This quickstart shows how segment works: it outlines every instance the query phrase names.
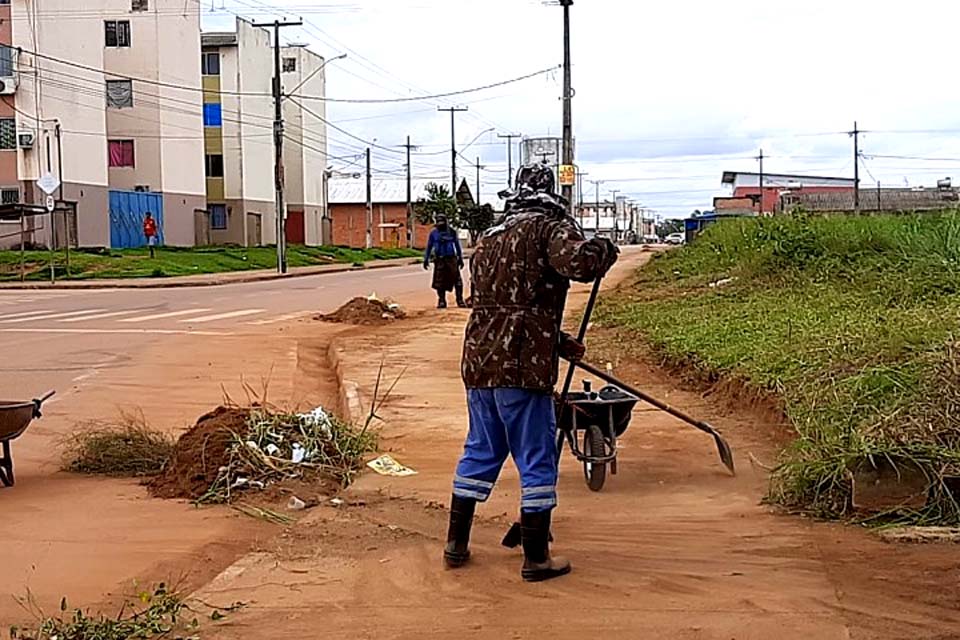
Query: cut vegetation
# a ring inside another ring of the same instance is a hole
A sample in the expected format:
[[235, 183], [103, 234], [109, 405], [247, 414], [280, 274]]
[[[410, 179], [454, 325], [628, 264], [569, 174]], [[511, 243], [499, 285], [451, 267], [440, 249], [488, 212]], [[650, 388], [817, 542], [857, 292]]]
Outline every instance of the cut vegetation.
[[[356, 427], [319, 408], [307, 414], [297, 414], [256, 406], [251, 408], [221, 407], [201, 417], [196, 424], [176, 441], [148, 427], [140, 416], [124, 415], [118, 424], [91, 423], [82, 425], [66, 445], [64, 465], [67, 470], [90, 474], [148, 478], [149, 491], [157, 497], [187, 499], [199, 504], [233, 503], [243, 497], [285, 482], [307, 483], [313, 486], [329, 486], [333, 492], [350, 483], [363, 466], [367, 455], [376, 451], [377, 433], [366, 427]], [[245, 505], [260, 515], [271, 513]]]
[[[960, 523], [960, 350], [960, 214], [950, 212], [939, 214], [865, 217], [784, 217], [723, 222], [712, 227], [688, 247], [660, 255], [641, 270], [633, 287], [601, 310], [601, 322], [641, 333], [664, 358], [711, 381], [731, 379], [779, 399], [797, 435], [772, 474], [771, 500], [823, 516], [932, 524]], [[863, 477], [873, 486], [889, 480], [902, 495], [882, 508], [857, 503]]]
[[[162, 277], [221, 273], [274, 268], [276, 264], [275, 248], [269, 247], [253, 247], [249, 248], [215, 247], [185, 248], [160, 247], [155, 258], [150, 258], [148, 249], [111, 250], [105, 249], [75, 250], [70, 253], [70, 279], [90, 279]], [[335, 264], [361, 265], [370, 261], [420, 256], [419, 252], [402, 248], [393, 249], [381, 248], [362, 250], [339, 247], [312, 247], [296, 245], [288, 247], [287, 258], [289, 267], [302, 267]], [[27, 281], [45, 280], [50, 277], [50, 253], [46, 251], [28, 251], [23, 255]], [[17, 251], [0, 251], [0, 281], [15, 281], [20, 279], [21, 252]], [[66, 257], [62, 251], [55, 256], [57, 278], [67, 278]]]

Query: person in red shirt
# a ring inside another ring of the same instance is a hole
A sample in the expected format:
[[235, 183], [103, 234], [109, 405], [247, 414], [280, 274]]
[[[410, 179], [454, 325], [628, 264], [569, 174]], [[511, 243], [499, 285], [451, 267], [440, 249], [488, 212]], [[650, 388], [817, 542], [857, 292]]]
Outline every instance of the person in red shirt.
[[149, 250], [151, 259], [155, 257], [155, 247], [157, 243], [157, 227], [156, 222], [151, 213], [147, 211], [143, 224], [143, 231]]

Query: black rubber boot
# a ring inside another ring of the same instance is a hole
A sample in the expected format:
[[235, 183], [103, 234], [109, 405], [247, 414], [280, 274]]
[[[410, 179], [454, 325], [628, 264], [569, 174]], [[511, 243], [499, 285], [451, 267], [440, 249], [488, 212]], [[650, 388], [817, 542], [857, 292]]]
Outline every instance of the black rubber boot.
[[571, 565], [569, 561], [561, 557], [550, 558], [549, 544], [551, 517], [551, 510], [533, 513], [521, 513], [521, 526], [524, 561], [522, 572], [523, 580], [529, 582], [539, 582], [568, 574], [571, 570]]
[[449, 528], [446, 547], [444, 551], [444, 562], [446, 567], [452, 569], [461, 567], [468, 562], [470, 556], [469, 545], [469, 540], [476, 504], [476, 500], [453, 496], [451, 502]]
[[463, 294], [464, 292], [462, 284], [456, 286], [455, 289], [456, 303], [459, 308], [466, 308], [467, 306], [466, 302]]
[[438, 292], [438, 300], [437, 309], [443, 309], [447, 308], [446, 296], [445, 292], [440, 291], [442, 292]]

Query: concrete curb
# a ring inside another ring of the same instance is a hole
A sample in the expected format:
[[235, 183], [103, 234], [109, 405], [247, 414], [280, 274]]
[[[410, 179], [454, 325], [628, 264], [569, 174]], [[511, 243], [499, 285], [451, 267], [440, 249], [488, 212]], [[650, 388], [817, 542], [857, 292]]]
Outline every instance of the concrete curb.
[[343, 348], [338, 338], [333, 338], [329, 346], [327, 356], [336, 378], [338, 393], [338, 412], [342, 418], [357, 425], [366, 419], [366, 413], [363, 408], [359, 384], [354, 381], [344, 379]]
[[372, 261], [359, 268], [350, 264], [337, 265], [322, 265], [315, 267], [306, 267], [283, 274], [262, 271], [236, 272], [207, 276], [179, 276], [161, 279], [123, 279], [72, 281], [68, 280], [54, 284], [42, 282], [0, 282], [0, 290], [24, 290], [69, 289], [83, 290], [100, 289], [158, 289], [192, 287], [208, 287], [269, 281], [348, 272], [355, 272], [409, 266], [420, 264], [422, 260], [415, 258], [402, 258], [393, 260]]

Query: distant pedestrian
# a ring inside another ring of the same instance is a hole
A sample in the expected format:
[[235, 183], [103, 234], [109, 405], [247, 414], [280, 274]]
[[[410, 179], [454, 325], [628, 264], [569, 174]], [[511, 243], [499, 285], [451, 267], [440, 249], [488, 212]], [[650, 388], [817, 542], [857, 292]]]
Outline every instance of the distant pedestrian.
[[147, 211], [143, 224], [143, 233], [146, 239], [146, 242], [149, 248], [150, 258], [155, 258], [155, 247], [157, 243], [157, 227], [156, 222], [151, 213]]
[[434, 261], [434, 269], [432, 287], [438, 293], [438, 308], [442, 309], [447, 307], [446, 294], [451, 290], [455, 291], [457, 307], [463, 308], [467, 306], [463, 296], [463, 286], [461, 271], [464, 265], [462, 248], [456, 231], [450, 228], [447, 217], [441, 214], [437, 216], [435, 228], [431, 231], [424, 257], [424, 269], [428, 271], [432, 257]]

